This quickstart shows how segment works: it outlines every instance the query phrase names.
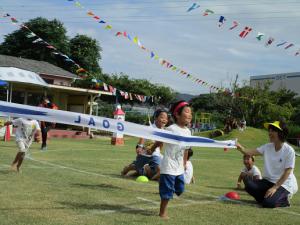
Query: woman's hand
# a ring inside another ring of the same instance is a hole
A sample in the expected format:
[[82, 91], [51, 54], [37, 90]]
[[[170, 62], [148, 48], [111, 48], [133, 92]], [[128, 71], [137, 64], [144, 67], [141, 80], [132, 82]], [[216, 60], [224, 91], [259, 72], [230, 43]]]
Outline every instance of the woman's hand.
[[267, 191], [264, 197], [265, 198], [272, 197], [275, 193], [277, 190], [277, 188], [278, 187], [274, 186], [269, 189]]

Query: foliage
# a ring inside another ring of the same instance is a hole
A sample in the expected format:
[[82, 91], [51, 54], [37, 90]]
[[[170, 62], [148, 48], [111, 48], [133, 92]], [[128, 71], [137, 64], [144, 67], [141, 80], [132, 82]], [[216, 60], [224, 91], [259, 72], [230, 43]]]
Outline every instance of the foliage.
[[[118, 74], [120, 75], [115, 74], [111, 76], [104, 76], [104, 82], [106, 82], [114, 86], [123, 91], [149, 96], [155, 96], [156, 98], [156, 104], [168, 105], [169, 103], [175, 99], [175, 93], [171, 88], [160, 85], [150, 83], [148, 80], [144, 79], [130, 79], [129, 76], [123, 73]], [[121, 103], [127, 102], [131, 104], [133, 103], [133, 102], [129, 100], [125, 100], [123, 97], [119, 97], [118, 100]]]
[[224, 120], [229, 116], [240, 120], [245, 119], [248, 125], [256, 127], [261, 127], [264, 122], [282, 119], [290, 120], [295, 112], [295, 106], [300, 102], [295, 99], [296, 94], [288, 90], [284, 89], [277, 91], [269, 91], [269, 84], [265, 84], [267, 85], [256, 87], [245, 86], [240, 88], [235, 88], [235, 93], [216, 93], [201, 95], [199, 97], [192, 99], [191, 103], [194, 109], [196, 110], [214, 113], [218, 117], [215, 119]]
[[[13, 56], [45, 61], [60, 67], [66, 68], [66, 64], [61, 60], [57, 59], [55, 55], [51, 54], [52, 50], [47, 48], [41, 43], [32, 43], [37, 37], [28, 38], [26, 35], [30, 33], [27, 29], [21, 28], [5, 36], [4, 41], [0, 46], [0, 54], [10, 55]], [[55, 19], [51, 21], [41, 17], [39, 17], [30, 20], [24, 24], [36, 34], [44, 40], [58, 49], [65, 54], [69, 55], [70, 52], [67, 35], [66, 36], [67, 31], [61, 22]]]
[[[25, 25], [36, 34], [48, 43], [56, 47], [58, 51], [68, 56], [92, 74], [95, 75], [101, 74], [101, 69], [98, 62], [101, 58], [100, 54], [101, 48], [99, 44], [96, 40], [84, 35], [77, 35], [70, 40], [67, 36], [67, 31], [62, 22], [56, 19], [50, 20], [40, 17], [27, 21]], [[74, 73], [76, 70], [73, 63], [67, 63], [61, 55], [52, 54], [53, 50], [46, 48], [45, 43], [31, 43], [38, 37], [32, 37], [30, 38], [26, 36], [30, 33], [27, 29], [21, 28], [5, 36], [4, 41], [0, 46], [0, 54], [2, 54], [31, 59], [45, 61]]]
[[97, 40], [91, 38], [85, 35], [76, 35], [75, 37], [70, 40], [70, 48], [72, 59], [76, 62], [80, 62], [80, 66], [90, 72], [88, 73], [94, 74], [94, 76], [97, 76], [97, 74], [101, 74], [101, 69], [98, 63], [101, 59], [100, 51], [102, 51], [102, 50]]

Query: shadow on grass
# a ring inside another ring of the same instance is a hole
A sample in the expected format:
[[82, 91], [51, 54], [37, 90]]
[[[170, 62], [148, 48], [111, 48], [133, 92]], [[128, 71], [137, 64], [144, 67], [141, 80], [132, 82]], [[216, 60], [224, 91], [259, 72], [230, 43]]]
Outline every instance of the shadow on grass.
[[111, 213], [115, 213], [113, 212], [120, 213], [132, 214], [136, 215], [137, 214], [145, 216], [155, 216], [158, 214], [155, 212], [153, 212], [149, 210], [138, 209], [125, 206], [126, 205], [114, 204], [101, 203], [97, 204], [80, 203], [68, 202], [60, 202], [60, 204], [64, 205], [70, 208], [76, 209], [76, 210], [80, 209], [93, 210], [98, 210], [103, 212], [104, 215], [106, 212]]
[[5, 211], [18, 210], [22, 211], [20, 210], [30, 210], [39, 211], [48, 210], [46, 211], [50, 210], [54, 210], [69, 209], [66, 207], [51, 207], [51, 208], [49, 207], [45, 208], [41, 207], [37, 208], [39, 207], [32, 208], [20, 207], [12, 207], [8, 208], [0, 208], [0, 211]]
[[0, 171], [0, 175], [1, 175], [4, 174], [2, 175], [12, 174], [13, 172], [8, 169], [1, 169]]
[[86, 184], [76, 183], [71, 185], [73, 185], [73, 186], [86, 188], [93, 189], [119, 189], [119, 190], [123, 188], [120, 188], [120, 187], [109, 184]]
[[206, 186], [204, 187], [215, 189], [222, 189], [230, 191], [235, 190], [236, 190], [236, 188], [232, 186], [225, 187], [217, 186]]

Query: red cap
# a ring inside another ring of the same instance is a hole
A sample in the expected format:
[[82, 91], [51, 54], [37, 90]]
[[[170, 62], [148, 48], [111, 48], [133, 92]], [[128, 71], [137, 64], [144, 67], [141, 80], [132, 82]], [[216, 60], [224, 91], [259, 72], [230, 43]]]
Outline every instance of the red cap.
[[226, 197], [233, 200], [239, 200], [240, 198], [239, 194], [238, 193], [233, 191], [234, 192], [229, 192], [225, 194], [225, 198]]

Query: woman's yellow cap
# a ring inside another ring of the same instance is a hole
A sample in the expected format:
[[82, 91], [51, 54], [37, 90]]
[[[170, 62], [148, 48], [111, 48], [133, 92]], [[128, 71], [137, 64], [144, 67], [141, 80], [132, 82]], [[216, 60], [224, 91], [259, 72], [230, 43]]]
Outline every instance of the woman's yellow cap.
[[282, 128], [280, 126], [280, 121], [275, 121], [272, 123], [264, 123], [264, 127], [267, 129], [269, 129], [270, 124], [271, 125], [277, 128], [282, 131]]

